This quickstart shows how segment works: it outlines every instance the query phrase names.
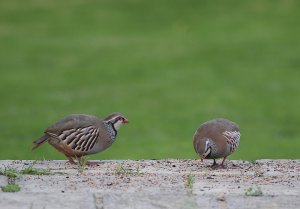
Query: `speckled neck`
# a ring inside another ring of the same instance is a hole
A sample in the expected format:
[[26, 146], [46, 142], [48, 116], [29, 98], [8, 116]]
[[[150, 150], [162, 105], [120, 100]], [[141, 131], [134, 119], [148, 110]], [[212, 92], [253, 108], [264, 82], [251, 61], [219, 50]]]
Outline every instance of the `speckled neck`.
[[116, 131], [112, 123], [110, 122], [105, 122], [107, 123], [103, 123], [105, 124], [111, 140], [114, 141], [115, 141], [117, 134], [117, 129]]
[[209, 145], [207, 146], [210, 146], [212, 150], [211, 149], [210, 157], [213, 158], [217, 156], [218, 154], [218, 148], [216, 144], [213, 140], [209, 139], [208, 138], [209, 142]]

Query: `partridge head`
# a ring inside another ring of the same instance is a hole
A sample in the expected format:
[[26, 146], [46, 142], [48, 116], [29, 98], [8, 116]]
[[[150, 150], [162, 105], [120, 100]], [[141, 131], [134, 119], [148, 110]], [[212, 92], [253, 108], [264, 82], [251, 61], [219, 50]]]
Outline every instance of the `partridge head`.
[[33, 150], [37, 148], [46, 142], [47, 142], [51, 145], [57, 150], [62, 153], [68, 158], [70, 163], [75, 164], [74, 158], [82, 161], [82, 156], [97, 153], [103, 151], [112, 145], [116, 138], [119, 130], [124, 124], [128, 123], [128, 119], [124, 117], [121, 113], [112, 113], [103, 119], [99, 119], [96, 117], [91, 115], [75, 114], [67, 116], [61, 120], [57, 122], [45, 130], [43, 136], [33, 142], [34, 144]]
[[196, 131], [194, 135], [194, 139], [193, 143], [195, 151], [199, 156], [202, 162], [205, 159], [214, 159], [213, 167], [217, 166], [215, 159], [224, 158], [220, 166], [224, 167], [224, 162], [227, 157], [234, 152], [239, 145], [240, 139], [240, 130], [237, 124], [233, 122], [226, 119], [218, 118], [206, 122], [201, 125]]

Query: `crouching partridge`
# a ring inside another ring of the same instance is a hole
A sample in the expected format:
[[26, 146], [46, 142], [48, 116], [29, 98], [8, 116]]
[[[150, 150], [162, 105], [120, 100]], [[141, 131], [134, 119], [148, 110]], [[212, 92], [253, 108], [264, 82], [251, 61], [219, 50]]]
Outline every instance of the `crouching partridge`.
[[205, 159], [213, 159], [214, 161], [212, 167], [218, 166], [215, 159], [220, 158], [224, 158], [220, 166], [224, 167], [224, 162], [227, 157], [236, 150], [239, 145], [240, 139], [240, 130], [237, 124], [233, 122], [226, 119], [218, 118], [219, 119], [214, 119], [206, 122], [199, 127], [196, 131], [194, 135], [194, 139], [193, 143], [195, 151], [199, 156], [201, 160]]
[[44, 135], [32, 143], [34, 143], [32, 150], [37, 148], [44, 143], [48, 141], [53, 147], [66, 156], [71, 164], [75, 164], [74, 158], [80, 161], [82, 156], [97, 153], [102, 151], [110, 147], [115, 140], [120, 127], [129, 122], [122, 114], [118, 113], [113, 113], [103, 119], [98, 119], [97, 117], [90, 115], [84, 115], [78, 114], [70, 115], [64, 118], [48, 128], [44, 131]]

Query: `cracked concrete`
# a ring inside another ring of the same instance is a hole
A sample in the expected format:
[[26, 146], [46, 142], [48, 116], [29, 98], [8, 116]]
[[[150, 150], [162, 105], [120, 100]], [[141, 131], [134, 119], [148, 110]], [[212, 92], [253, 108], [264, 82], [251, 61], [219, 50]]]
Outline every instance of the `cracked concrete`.
[[[96, 209], [143, 208], [147, 209], [174, 208], [292, 208], [300, 208], [300, 160], [258, 160], [253, 163], [245, 161], [227, 161], [227, 169], [213, 169], [209, 167], [210, 161], [202, 163], [198, 160], [178, 160], [168, 159], [166, 160], [154, 160], [98, 161], [97, 165], [85, 167], [81, 173], [78, 166], [69, 164], [64, 161], [37, 161], [33, 168], [42, 169], [49, 169], [53, 175], [20, 175], [14, 180], [21, 186], [21, 191], [16, 193], [5, 193], [0, 190], [0, 208], [10, 209], [21, 208], [27, 209], [44, 208], [73, 208]], [[19, 171], [32, 165], [33, 161], [15, 161], [5, 160], [0, 162], [0, 168], [15, 168]], [[255, 188], [258, 186], [262, 192], [261, 196], [248, 196], [244, 193], [250, 188]], [[7, 182], [7, 176], [0, 176], [0, 186], [5, 186]]]

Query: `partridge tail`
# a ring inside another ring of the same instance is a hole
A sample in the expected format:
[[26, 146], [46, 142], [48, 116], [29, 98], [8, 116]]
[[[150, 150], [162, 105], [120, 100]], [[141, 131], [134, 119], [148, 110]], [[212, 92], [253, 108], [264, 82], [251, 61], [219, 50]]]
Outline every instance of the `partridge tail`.
[[43, 144], [48, 140], [49, 136], [45, 134], [46, 135], [44, 135], [32, 143], [34, 144], [34, 145], [32, 149], [33, 150], [37, 148]]

